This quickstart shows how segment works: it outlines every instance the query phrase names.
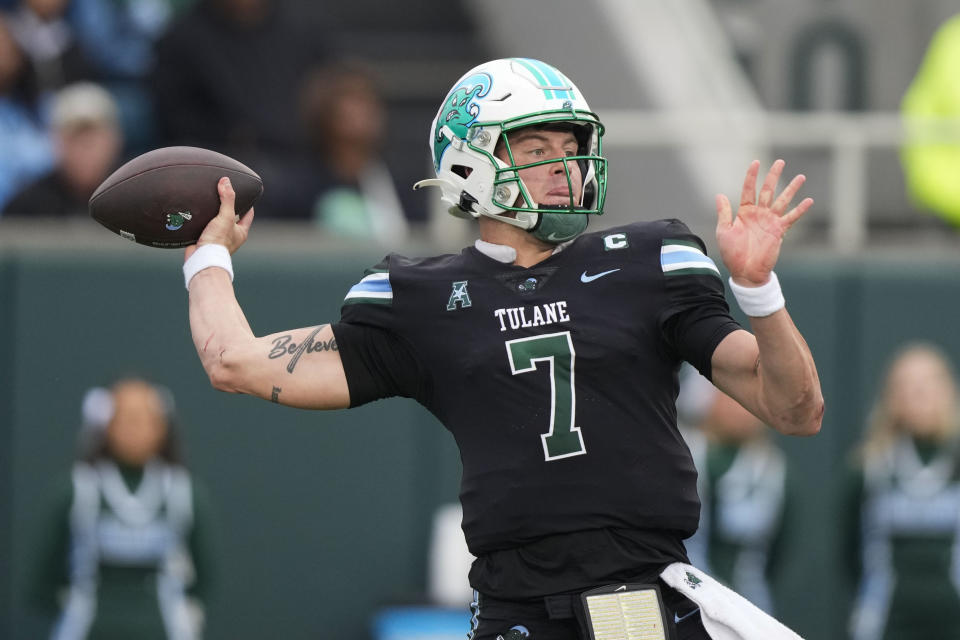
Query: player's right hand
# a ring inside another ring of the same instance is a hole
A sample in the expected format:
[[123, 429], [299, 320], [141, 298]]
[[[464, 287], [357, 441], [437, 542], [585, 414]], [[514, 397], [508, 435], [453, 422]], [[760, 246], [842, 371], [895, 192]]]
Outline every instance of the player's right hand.
[[253, 207], [238, 221], [235, 211], [235, 193], [228, 177], [223, 177], [218, 182], [217, 186], [220, 199], [220, 208], [217, 216], [211, 219], [201, 234], [196, 244], [186, 248], [185, 255], [186, 261], [198, 247], [207, 244], [218, 244], [226, 246], [231, 255], [246, 241], [254, 216]]
[[813, 204], [812, 198], [806, 198], [787, 212], [788, 206], [806, 179], [802, 174], [795, 176], [778, 196], [776, 192], [776, 187], [785, 163], [779, 158], [773, 164], [762, 184], [759, 195], [756, 190], [760, 162], [754, 159], [747, 172], [741, 194], [740, 202], [735, 218], [729, 199], [721, 193], [716, 198], [718, 219], [716, 231], [717, 243], [721, 258], [736, 283], [748, 287], [757, 287], [766, 283], [778, 259], [783, 238], [786, 232]]

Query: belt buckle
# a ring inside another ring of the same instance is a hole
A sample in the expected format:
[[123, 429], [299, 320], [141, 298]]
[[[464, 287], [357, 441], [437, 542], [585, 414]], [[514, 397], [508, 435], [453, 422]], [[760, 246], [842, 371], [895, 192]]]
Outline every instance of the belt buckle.
[[642, 584], [615, 584], [601, 587], [582, 593], [581, 598], [591, 640], [668, 640], [667, 621], [660, 591], [658, 585]]

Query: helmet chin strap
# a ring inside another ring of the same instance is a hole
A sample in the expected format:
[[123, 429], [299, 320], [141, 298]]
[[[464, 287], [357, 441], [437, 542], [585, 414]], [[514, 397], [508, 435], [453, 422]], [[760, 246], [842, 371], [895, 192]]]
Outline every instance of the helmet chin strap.
[[587, 228], [589, 217], [587, 213], [565, 213], [566, 207], [552, 207], [548, 205], [539, 205], [537, 213], [526, 211], [516, 212], [515, 217], [511, 217], [503, 213], [492, 213], [484, 211], [473, 214], [487, 216], [525, 230], [539, 240], [551, 244], [559, 244], [574, 239]]
[[[588, 213], [565, 213], [544, 211], [537, 214], [539, 219], [536, 225], [529, 231], [533, 236], [542, 241], [553, 244], [559, 244], [573, 239], [583, 232], [588, 224]], [[539, 209], [545, 209], [542, 205]]]

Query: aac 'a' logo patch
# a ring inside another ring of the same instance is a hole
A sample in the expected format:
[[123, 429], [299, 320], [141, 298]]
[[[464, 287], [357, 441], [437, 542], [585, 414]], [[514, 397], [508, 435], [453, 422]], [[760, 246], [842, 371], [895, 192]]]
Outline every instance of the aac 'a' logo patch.
[[692, 573], [687, 570], [685, 581], [692, 589], [698, 588], [702, 582], [702, 580]]
[[456, 281], [452, 283], [452, 292], [448, 301], [446, 309], [450, 311], [456, 310], [459, 303], [461, 309], [473, 306], [467, 289], [468, 281]]

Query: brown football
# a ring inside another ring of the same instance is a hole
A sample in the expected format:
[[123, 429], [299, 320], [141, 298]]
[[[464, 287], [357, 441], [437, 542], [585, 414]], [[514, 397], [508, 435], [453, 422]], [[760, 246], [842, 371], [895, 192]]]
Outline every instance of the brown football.
[[163, 248], [185, 247], [196, 242], [205, 226], [219, 211], [218, 181], [223, 176], [229, 177], [236, 194], [235, 207], [237, 214], [242, 215], [250, 209], [263, 192], [262, 179], [247, 166], [223, 154], [197, 147], [178, 146], [157, 149], [140, 155], [120, 167], [99, 186], [90, 199], [89, 210], [92, 217], [104, 226], [120, 236], [144, 245]]

